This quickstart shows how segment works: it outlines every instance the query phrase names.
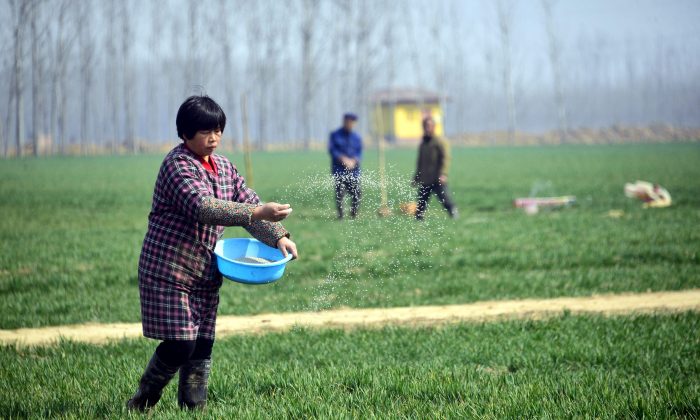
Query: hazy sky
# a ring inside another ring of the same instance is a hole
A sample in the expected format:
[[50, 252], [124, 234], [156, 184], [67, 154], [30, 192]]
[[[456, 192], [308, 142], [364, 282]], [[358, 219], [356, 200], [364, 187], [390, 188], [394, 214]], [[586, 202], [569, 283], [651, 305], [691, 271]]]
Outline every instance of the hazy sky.
[[[649, 50], [659, 42], [669, 45], [680, 55], [700, 53], [700, 0], [559, 0], [554, 2], [553, 14], [555, 29], [561, 41], [564, 65], [585, 66], [579, 59], [581, 44], [596, 49], [596, 40], [604, 40], [606, 51], [602, 56], [610, 59], [628, 54], [644, 57], [650, 56]], [[512, 52], [514, 65], [524, 78], [534, 83], [541, 81], [549, 84], [549, 70], [547, 54], [548, 42], [545, 30], [543, 9], [540, 0], [511, 0], [509, 4], [513, 4], [512, 19]], [[500, 55], [500, 42], [496, 9], [496, 0], [458, 0], [455, 12], [445, 9], [449, 7], [448, 2], [438, 0], [427, 6], [437, 9], [439, 15], [447, 17], [443, 24], [450, 29], [458, 24], [462, 41], [468, 45], [470, 52], [466, 58], [472, 70], [482, 66], [486, 50]], [[402, 0], [395, 3], [413, 9], [415, 22], [420, 22], [421, 11], [427, 3], [419, 0]], [[402, 84], [424, 84], [431, 82], [417, 80], [414, 74]]]
[[[554, 14], [557, 29], [562, 35], [566, 43], [574, 43], [582, 35], [594, 36], [601, 35], [607, 38], [620, 41], [645, 42], [652, 41], [660, 37], [671, 39], [696, 47], [700, 47], [700, 0], [560, 0], [555, 3]], [[540, 0], [511, 0], [514, 6], [513, 21], [514, 43], [519, 44], [537, 45], [546, 43], [543, 25], [543, 14]], [[496, 0], [460, 0], [459, 20], [464, 24], [464, 31], [477, 38], [485, 36], [492, 37], [496, 34], [494, 26], [496, 21], [495, 8]], [[419, 16], [421, 9], [427, 7], [440, 9], [447, 6], [447, 2], [439, 0], [432, 2], [409, 0], [395, 0], [396, 8], [412, 8]], [[135, 18], [139, 33], [146, 34], [148, 29], [137, 14]], [[181, 7], [175, 7], [171, 12], [177, 13], [181, 11], [184, 18], [187, 9], [185, 4]], [[137, 8], [146, 11], [151, 5], [147, 2], [139, 2]], [[231, 10], [232, 14], [237, 15], [237, 10]]]
[[[560, 0], [556, 5], [554, 12], [558, 30], [570, 40], [582, 34], [601, 34], [618, 40], [651, 41], [660, 36], [684, 41], [696, 46], [700, 43], [700, 1], [694, 0]], [[538, 0], [515, 0], [516, 10], [514, 16], [517, 25], [514, 29], [522, 41], [541, 42], [545, 39], [542, 32], [542, 10]], [[494, 11], [488, 11], [492, 20]]]
[[[700, 52], [700, 0], [559, 0], [555, 2], [554, 15], [557, 30], [561, 34], [564, 48], [573, 48], [582, 36], [595, 37], [600, 36], [607, 39], [639, 45], [662, 38]], [[488, 41], [497, 42], [495, 0], [459, 0], [457, 14], [467, 41], [479, 46]], [[539, 0], [511, 0], [514, 7], [513, 19], [514, 49], [535, 47], [544, 51], [547, 40], [544, 32], [542, 7]], [[164, 12], [161, 7], [173, 6], [166, 13], [180, 15], [181, 20], [186, 18], [187, 7], [184, 1], [161, 3], [153, 1], [139, 1], [131, 11], [137, 39], [148, 40], [150, 18], [145, 17], [155, 8], [160, 13]], [[448, 1], [436, 0], [430, 3], [423, 0], [395, 0], [397, 9], [412, 9], [418, 20], [421, 13], [426, 7], [442, 10], [448, 6]], [[136, 42], [137, 54], [147, 56], [149, 42]], [[0, 9], [2, 22], [10, 23], [9, 8], [5, 6]], [[96, 16], [94, 21], [101, 27], [101, 16]], [[9, 24], [2, 30], [10, 34]], [[231, 12], [234, 16], [239, 13], [233, 8]], [[93, 2], [99, 6], [98, 0], [84, 0]], [[214, 5], [214, 1], [202, 3], [207, 4]], [[273, 3], [277, 0], [265, 0]], [[453, 25], [452, 21], [444, 25]]]
[[[599, 36], [612, 40], [642, 44], [655, 41], [660, 37], [696, 48], [700, 47], [700, 0], [560, 0], [555, 3], [554, 11], [555, 27], [562, 36], [565, 48], [571, 47], [583, 36], [594, 37]], [[547, 44], [543, 23], [543, 11], [539, 0], [514, 0], [513, 23], [514, 45], [539, 47]], [[461, 14], [466, 27], [472, 29], [478, 43], [485, 38], [497, 36], [496, 24], [495, 1], [471, 0], [463, 0]], [[435, 7], [441, 7], [441, 2], [437, 0]]]

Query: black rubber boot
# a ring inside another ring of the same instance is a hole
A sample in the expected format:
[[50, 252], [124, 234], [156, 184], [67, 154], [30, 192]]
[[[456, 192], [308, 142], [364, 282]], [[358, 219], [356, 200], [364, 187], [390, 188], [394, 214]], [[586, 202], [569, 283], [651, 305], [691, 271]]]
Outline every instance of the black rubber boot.
[[130, 410], [145, 411], [151, 407], [155, 406], [161, 397], [163, 388], [167, 385], [174, 376], [179, 367], [170, 366], [166, 364], [154, 353], [145, 370], [140, 380], [139, 387], [133, 397], [127, 401], [127, 408]]
[[202, 409], [206, 406], [208, 389], [208, 383], [211, 366], [211, 359], [203, 359], [199, 360], [191, 360], [180, 368], [178, 391], [178, 403], [181, 409]]

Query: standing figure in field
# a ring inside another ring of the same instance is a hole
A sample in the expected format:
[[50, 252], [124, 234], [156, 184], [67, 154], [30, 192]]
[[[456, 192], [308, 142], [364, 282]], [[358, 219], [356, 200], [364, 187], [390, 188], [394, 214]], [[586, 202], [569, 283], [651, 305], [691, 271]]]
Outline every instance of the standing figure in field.
[[154, 189], [152, 206], [148, 219], [148, 225], [139, 260], [138, 273], [143, 335], [160, 341], [145, 369], [136, 392], [127, 403], [128, 410], [144, 411], [156, 404], [161, 397], [163, 389], [179, 370], [177, 398], [180, 408], [203, 408], [206, 404], [219, 295], [222, 280], [213, 251], [226, 226], [241, 226], [263, 243], [280, 249], [284, 255], [291, 253], [297, 257], [296, 245], [289, 238], [289, 234], [279, 222], [292, 211], [288, 204], [268, 203], [262, 204], [256, 193], [247, 186], [234, 165], [226, 157], [213, 153], [220, 141], [226, 122], [225, 114], [216, 102], [207, 96], [191, 96], [180, 106], [176, 119], [177, 132], [182, 142], [168, 153], [161, 165]]
[[362, 139], [353, 129], [357, 120], [357, 115], [348, 113], [344, 115], [342, 127], [332, 132], [329, 139], [329, 152], [331, 156], [331, 168], [334, 181], [336, 206], [339, 220], [344, 218], [343, 203], [346, 191], [351, 197], [350, 217], [355, 218], [358, 212], [361, 197], [360, 174], [360, 164], [362, 157]]
[[413, 180], [418, 189], [418, 201], [415, 216], [417, 220], [423, 220], [431, 194], [434, 193], [452, 218], [457, 218], [457, 210], [449, 197], [447, 189], [448, 171], [451, 157], [449, 143], [435, 134], [435, 120], [430, 116], [423, 118], [423, 126], [424, 134], [419, 149], [416, 171]]

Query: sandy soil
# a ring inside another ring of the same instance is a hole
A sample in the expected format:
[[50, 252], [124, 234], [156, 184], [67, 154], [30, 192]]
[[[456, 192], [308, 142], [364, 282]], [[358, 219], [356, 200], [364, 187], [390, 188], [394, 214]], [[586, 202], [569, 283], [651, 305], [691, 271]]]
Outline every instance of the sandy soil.
[[[590, 296], [585, 297], [496, 301], [486, 301], [459, 305], [358, 309], [342, 309], [314, 312], [281, 313], [246, 316], [219, 316], [217, 327], [217, 337], [235, 334], [256, 334], [274, 331], [285, 331], [297, 326], [316, 328], [339, 328], [378, 327], [390, 324], [397, 325], [430, 325], [460, 322], [481, 322], [515, 318], [540, 319], [557, 315], [567, 311], [573, 314], [589, 313], [608, 315], [667, 312], [700, 311], [700, 288], [682, 291]], [[14, 344], [18, 346], [33, 346], [54, 344], [63, 339], [97, 344], [101, 344], [116, 340], [141, 336], [141, 325], [137, 323], [116, 323], [112, 324], [85, 324], [10, 330], [0, 330], [0, 344]]]

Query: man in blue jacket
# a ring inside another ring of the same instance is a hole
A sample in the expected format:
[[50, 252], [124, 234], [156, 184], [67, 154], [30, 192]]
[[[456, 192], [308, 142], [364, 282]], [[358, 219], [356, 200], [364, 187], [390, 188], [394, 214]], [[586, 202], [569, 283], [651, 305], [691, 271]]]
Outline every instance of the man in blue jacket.
[[343, 200], [346, 192], [350, 194], [351, 198], [351, 217], [355, 218], [358, 212], [361, 195], [360, 180], [360, 164], [362, 157], [362, 140], [360, 136], [353, 131], [358, 117], [354, 114], [349, 113], [344, 115], [342, 127], [332, 132], [329, 139], [329, 152], [331, 156], [331, 168], [335, 186], [335, 195], [338, 214], [338, 218], [342, 219], [344, 215], [343, 208]]

